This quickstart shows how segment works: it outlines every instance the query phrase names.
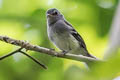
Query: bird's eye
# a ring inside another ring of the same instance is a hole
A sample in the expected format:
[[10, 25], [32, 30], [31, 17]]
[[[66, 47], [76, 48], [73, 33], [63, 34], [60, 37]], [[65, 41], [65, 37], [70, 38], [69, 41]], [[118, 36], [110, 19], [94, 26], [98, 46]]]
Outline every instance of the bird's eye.
[[57, 15], [59, 13], [55, 12], [51, 15]]

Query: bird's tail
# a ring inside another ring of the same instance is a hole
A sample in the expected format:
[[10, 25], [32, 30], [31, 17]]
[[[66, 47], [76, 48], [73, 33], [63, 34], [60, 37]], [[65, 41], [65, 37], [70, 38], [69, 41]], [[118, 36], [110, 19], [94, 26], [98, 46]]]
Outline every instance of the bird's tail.
[[96, 59], [98, 58], [94, 56], [89, 53], [88, 52], [86, 56], [89, 57]]

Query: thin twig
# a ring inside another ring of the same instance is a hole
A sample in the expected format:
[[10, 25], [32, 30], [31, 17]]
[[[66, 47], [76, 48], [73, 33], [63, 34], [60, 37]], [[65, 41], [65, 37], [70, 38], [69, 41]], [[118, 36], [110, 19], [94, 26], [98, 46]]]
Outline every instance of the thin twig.
[[0, 60], [2, 60], [18, 52], [21, 51], [22, 48], [20, 48], [8, 54], [1, 57], [0, 56]]
[[26, 53], [22, 51], [20, 51], [20, 52], [31, 59], [38, 64], [45, 69], [47, 69], [47, 67], [43, 64], [42, 64], [37, 60], [31, 56]]
[[45, 65], [40, 63], [39, 61], [35, 59], [31, 56], [22, 51], [20, 51], [24, 48], [20, 48], [8, 54], [1, 57], [0, 56], [0, 60], [2, 60], [8, 57], [13, 55], [14, 54], [19, 52], [23, 54], [31, 59], [38, 64], [45, 69], [47, 69], [47, 67]]

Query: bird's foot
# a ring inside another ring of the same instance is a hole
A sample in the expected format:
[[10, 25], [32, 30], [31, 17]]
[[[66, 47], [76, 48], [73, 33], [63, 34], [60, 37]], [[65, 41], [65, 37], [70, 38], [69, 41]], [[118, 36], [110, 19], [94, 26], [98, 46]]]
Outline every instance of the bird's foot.
[[61, 54], [62, 52], [62, 56], [64, 56], [70, 51], [62, 51]]

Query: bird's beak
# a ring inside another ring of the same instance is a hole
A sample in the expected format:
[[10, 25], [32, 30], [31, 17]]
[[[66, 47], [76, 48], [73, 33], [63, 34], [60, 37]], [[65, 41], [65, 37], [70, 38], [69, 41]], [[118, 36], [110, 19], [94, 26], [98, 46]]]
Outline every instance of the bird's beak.
[[54, 15], [48, 14], [47, 15], [48, 17], [52, 17]]

